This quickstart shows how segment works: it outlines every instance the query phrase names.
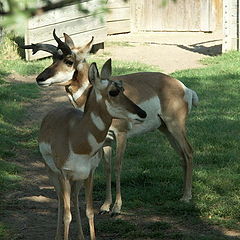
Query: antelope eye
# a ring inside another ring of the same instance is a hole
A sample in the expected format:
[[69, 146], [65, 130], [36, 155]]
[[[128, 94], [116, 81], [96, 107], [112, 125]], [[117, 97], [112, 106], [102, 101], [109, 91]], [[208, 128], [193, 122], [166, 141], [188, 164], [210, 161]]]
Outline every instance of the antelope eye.
[[109, 90], [109, 95], [113, 97], [116, 97], [119, 93], [121, 91], [117, 90], [111, 90], [110, 92]]
[[69, 60], [65, 60], [65, 63], [70, 66], [74, 65], [73, 64], [73, 61]]

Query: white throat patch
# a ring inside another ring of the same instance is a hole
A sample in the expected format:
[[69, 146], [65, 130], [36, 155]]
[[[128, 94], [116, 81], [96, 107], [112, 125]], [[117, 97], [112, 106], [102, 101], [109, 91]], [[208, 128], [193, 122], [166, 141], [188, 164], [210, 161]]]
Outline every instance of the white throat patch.
[[69, 72], [59, 72], [55, 75], [54, 76], [49, 78], [43, 82], [41, 83], [47, 84], [51, 85], [49, 84], [59, 83], [63, 83], [68, 81], [72, 79], [73, 75], [75, 70], [73, 70]]
[[84, 82], [82, 86], [74, 93], [73, 92], [73, 97], [74, 101], [78, 101], [76, 100], [81, 97], [85, 90], [88, 88], [89, 84], [87, 81], [85, 82]]
[[104, 131], [105, 129], [105, 125], [103, 121], [100, 116], [95, 115], [92, 111], [90, 115], [91, 117], [91, 119], [94, 124], [100, 131]]
[[91, 147], [91, 152], [90, 156], [91, 155], [95, 152], [99, 150], [102, 146], [104, 142], [98, 143], [95, 137], [95, 136], [90, 133], [88, 135], [88, 142]]

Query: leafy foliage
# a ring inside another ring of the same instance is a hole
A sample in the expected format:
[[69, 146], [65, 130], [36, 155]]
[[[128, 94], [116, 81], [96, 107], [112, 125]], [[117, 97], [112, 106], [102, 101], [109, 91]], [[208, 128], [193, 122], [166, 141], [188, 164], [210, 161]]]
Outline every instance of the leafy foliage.
[[3, 1], [0, 1], [0, 15], [4, 16], [1, 22], [1, 26], [6, 28], [10, 31], [14, 31], [21, 35], [23, 35], [25, 31], [27, 24], [27, 20], [31, 17], [43, 14], [45, 12], [50, 11], [56, 9], [65, 7], [71, 4], [77, 4], [80, 12], [87, 13], [91, 12], [94, 16], [98, 12], [107, 12], [106, 4], [106, 0], [99, 0], [99, 5], [98, 9], [93, 11], [86, 6], [88, 5], [83, 5], [84, 0], [62, 0], [58, 1], [48, 0], [41, 0], [40, 2], [37, 0], [25, 0], [21, 1], [15, 0], [9, 0]]

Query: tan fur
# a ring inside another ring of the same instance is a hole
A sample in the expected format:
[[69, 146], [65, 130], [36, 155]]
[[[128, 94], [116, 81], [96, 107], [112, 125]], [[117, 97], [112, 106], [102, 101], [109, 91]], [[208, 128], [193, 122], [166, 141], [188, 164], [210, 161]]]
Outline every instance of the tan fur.
[[[60, 108], [49, 112], [43, 120], [41, 125], [39, 137], [39, 147], [48, 171], [49, 178], [54, 186], [58, 196], [58, 222], [57, 227], [56, 240], [62, 239], [61, 235], [62, 219], [64, 223], [64, 240], [68, 240], [69, 228], [72, 218], [70, 205], [72, 200], [74, 204], [78, 229], [78, 239], [84, 240], [79, 211], [78, 197], [80, 189], [80, 185], [83, 180], [85, 184], [86, 212], [88, 219], [90, 230], [90, 239], [95, 240], [94, 216], [92, 196], [93, 180], [93, 173], [101, 158], [102, 153], [101, 149], [103, 145], [113, 118], [115, 116], [131, 120], [137, 119], [141, 120], [146, 117], [146, 113], [131, 101], [120, 90], [118, 95], [113, 97], [108, 93], [112, 90], [116, 90], [119, 88], [111, 81], [105, 80], [104, 82], [100, 79], [96, 65], [92, 64], [89, 71], [90, 72], [92, 87], [88, 95], [84, 112], [73, 108]], [[106, 105], [107, 101], [111, 108]]]
[[[192, 156], [193, 152], [191, 146], [188, 142], [186, 135], [185, 122], [192, 105], [197, 105], [198, 101], [197, 94], [192, 90], [192, 99], [189, 99], [189, 103], [185, 98], [185, 91], [183, 85], [177, 80], [165, 74], [157, 72], [139, 72], [141, 73], [136, 73], [112, 77], [113, 81], [122, 80], [126, 95], [137, 104], [141, 104], [153, 98], [159, 99], [161, 113], [157, 113], [161, 124], [159, 130], [166, 135], [171, 145], [182, 158], [183, 159], [184, 181], [184, 190], [182, 200], [187, 201], [191, 200], [192, 176]], [[112, 210], [113, 213], [120, 213], [121, 207], [120, 180], [121, 164], [126, 146], [126, 141], [127, 135], [131, 129], [131, 125], [128, 121], [120, 119], [114, 119], [110, 129], [113, 129], [117, 144], [116, 155], [117, 153], [116, 166], [116, 192], [117, 198]], [[108, 145], [104, 151], [106, 160], [105, 165], [107, 176], [107, 190], [105, 202], [101, 208], [102, 212], [109, 211], [112, 202], [111, 193], [111, 145]], [[85, 62], [82, 72], [77, 74], [70, 84], [69, 91], [72, 94], [78, 91], [78, 90], [86, 81], [85, 74], [88, 66]], [[74, 105], [80, 108], [83, 108], [88, 92], [88, 88], [83, 92], [82, 96], [75, 100]], [[108, 142], [113, 138], [109, 138]]]
[[[183, 159], [184, 179], [184, 192], [182, 200], [187, 201], [191, 198], [192, 172], [192, 147], [188, 142], [186, 136], [185, 123], [188, 113], [188, 102], [185, 101], [184, 96], [185, 93], [181, 83], [177, 80], [169, 76], [162, 73], [143, 72], [141, 73], [137, 73], [112, 77], [112, 81], [122, 80], [125, 93], [131, 100], [137, 104], [139, 104], [152, 98], [157, 95], [159, 97], [161, 105], [161, 116], [159, 116], [163, 121], [159, 130], [166, 135], [172, 146]], [[121, 208], [122, 201], [120, 191], [120, 178], [121, 164], [126, 146], [126, 141], [120, 140], [120, 139], [128, 136], [125, 134], [129, 131], [129, 124], [126, 120], [120, 119], [114, 119], [110, 128], [116, 129], [117, 152], [116, 169], [116, 201], [113, 207], [113, 213], [119, 213]], [[101, 212], [109, 211], [111, 201], [106, 198], [105, 202], [101, 208]], [[79, 107], [83, 104], [85, 95], [82, 95], [76, 102]], [[110, 180], [108, 180], [107, 185], [108, 192], [106, 196], [110, 195], [109, 191]], [[106, 179], [111, 179], [111, 175], [110, 170], [106, 172], [109, 176]], [[106, 169], [110, 169], [110, 163], [107, 163]], [[107, 155], [105, 158], [111, 159]]]

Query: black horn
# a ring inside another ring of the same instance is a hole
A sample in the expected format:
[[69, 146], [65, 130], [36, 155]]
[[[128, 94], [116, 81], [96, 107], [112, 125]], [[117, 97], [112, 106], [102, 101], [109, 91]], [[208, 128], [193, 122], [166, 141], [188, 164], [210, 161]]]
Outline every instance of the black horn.
[[68, 55], [72, 53], [72, 52], [68, 45], [62, 41], [56, 36], [55, 30], [54, 28], [53, 33], [54, 38], [58, 44], [58, 49], [60, 49], [63, 53], [64, 55]]
[[49, 44], [45, 44], [37, 43], [38, 44], [24, 45], [20, 46], [21, 48], [26, 49], [32, 49], [32, 53], [33, 55], [37, 52], [41, 50], [44, 51], [51, 53], [51, 54], [56, 55], [58, 54], [57, 47], [53, 45]]

